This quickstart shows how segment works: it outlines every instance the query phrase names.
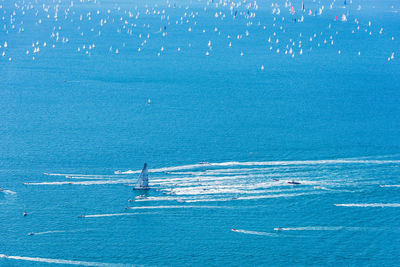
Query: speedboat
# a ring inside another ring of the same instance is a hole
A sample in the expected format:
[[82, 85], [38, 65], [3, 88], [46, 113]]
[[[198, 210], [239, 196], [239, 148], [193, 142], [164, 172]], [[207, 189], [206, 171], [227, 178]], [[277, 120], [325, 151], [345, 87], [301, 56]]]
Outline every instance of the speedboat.
[[29, 232], [28, 235], [30, 235], [30, 236], [35, 234], [33, 232]]
[[282, 231], [283, 229], [284, 228], [278, 227], [273, 229], [276, 231]]

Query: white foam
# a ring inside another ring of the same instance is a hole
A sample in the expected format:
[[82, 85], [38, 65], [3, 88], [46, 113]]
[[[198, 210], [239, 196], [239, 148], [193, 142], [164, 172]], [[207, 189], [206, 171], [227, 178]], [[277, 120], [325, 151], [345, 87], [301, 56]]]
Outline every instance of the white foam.
[[40, 232], [33, 232], [32, 235], [43, 235], [57, 233], [67, 233], [84, 232], [93, 230], [91, 229], [78, 229], [76, 230], [55, 230]]
[[400, 187], [400, 185], [380, 185], [380, 187]]
[[293, 197], [306, 195], [319, 194], [317, 193], [295, 193], [293, 194], [277, 194], [263, 195], [245, 196], [233, 198], [218, 198], [200, 199], [186, 200], [184, 201], [190, 203], [201, 202], [221, 202], [237, 200], [251, 200], [260, 199], [279, 198]]
[[89, 177], [87, 176], [66, 176], [66, 178], [71, 179], [80, 179], [84, 180], [82, 179], [93, 180], [100, 180], [105, 179], [109, 180], [113, 178], [112, 177], [96, 176]]
[[73, 182], [69, 181], [55, 182], [45, 182], [23, 183], [26, 185], [96, 185], [115, 184], [122, 184], [131, 182], [137, 180], [135, 179], [118, 179], [116, 180], [105, 180], [83, 181]]
[[240, 200], [244, 200], [259, 199], [276, 198], [280, 198], [301, 196], [308, 195], [321, 194], [321, 192], [310, 192], [306, 193], [302, 193], [284, 194], [273, 194], [269, 195], [253, 196], [249, 196], [239, 197], [236, 199]]
[[185, 200], [185, 202], [190, 203], [207, 202], [220, 202], [231, 201], [234, 199], [232, 198], [212, 198], [208, 199], [189, 199]]
[[[245, 176], [201, 176], [189, 177], [173, 178], [169, 177], [166, 179], [152, 179], [152, 183], [154, 184], [165, 185], [172, 185], [176, 184], [183, 185], [189, 185], [194, 183], [197, 184], [201, 182], [212, 181], [220, 181], [237, 179], [244, 178], [248, 178], [249, 176], [247, 175]], [[266, 177], [260, 175], [256, 177]]]
[[274, 228], [275, 231], [333, 231], [348, 230], [352, 231], [363, 230], [366, 228], [356, 227], [352, 227], [336, 226], [332, 226], [328, 227], [324, 226], [309, 226], [305, 227], [294, 227], [286, 228], [288, 227], [283, 228], [279, 227], [278, 228]]
[[53, 173], [44, 173], [44, 175], [55, 176], [68, 176], [73, 174], [67, 174]]
[[246, 234], [256, 235], [265, 236], [270, 236], [275, 237], [280, 236], [275, 233], [271, 233], [263, 232], [253, 231], [237, 229], [232, 229], [233, 232], [241, 233]]
[[[149, 172], [164, 172], [171, 171], [188, 170], [197, 168], [210, 167], [210, 166], [215, 167], [240, 166], [278, 166], [301, 165], [317, 165], [340, 164], [400, 164], [400, 160], [362, 160], [340, 159], [333, 160], [315, 160], [293, 161], [272, 161], [250, 162], [235, 162], [237, 161], [229, 162], [216, 163], [200, 164], [193, 164], [177, 166], [168, 167], [152, 169], [149, 169]], [[127, 171], [116, 171], [115, 174], [129, 174], [140, 173], [142, 170], [138, 170], [134, 171], [131, 170]]]
[[274, 167], [269, 167], [265, 168], [239, 168], [233, 169], [235, 168], [221, 169], [208, 170], [196, 171], [184, 171], [170, 172], [167, 174], [176, 175], [194, 175], [198, 176], [211, 175], [227, 175], [231, 174], [248, 173], [257, 173], [262, 172], [271, 171], [275, 169]]
[[54, 230], [52, 231], [48, 231], [42, 232], [32, 233], [35, 235], [42, 235], [56, 233], [64, 233], [68, 231], [62, 230]]
[[45, 258], [33, 257], [13, 256], [6, 255], [4, 254], [0, 254], [0, 258], [29, 261], [36, 262], [52, 263], [57, 264], [75, 265], [88, 266], [128, 266], [130, 265], [120, 264], [104, 263], [96, 262], [78, 261], [74, 260], [56, 259]]
[[314, 186], [314, 189], [327, 190], [332, 190], [327, 188], [326, 187], [320, 186]]
[[[248, 174], [246, 175], [224, 176], [201, 176], [172, 178], [170, 177], [162, 179], [153, 179], [151, 180], [153, 184], [162, 185], [176, 185], [183, 186], [209, 182], [214, 182], [212, 183], [227, 181], [231, 181], [236, 184], [238, 181], [251, 178], [253, 180], [259, 178], [263, 178], [263, 180], [271, 180], [266, 182], [263, 182], [263, 184], [267, 183], [268, 185], [285, 184], [285, 186], [289, 180], [303, 178], [302, 176], [298, 176], [293, 174], [287, 175], [283, 174]], [[312, 184], [316, 182], [310, 181], [299, 181], [305, 184]], [[280, 181], [273, 180], [271, 179], [278, 177]], [[248, 186], [253, 186], [252, 184]], [[290, 177], [284, 177], [288, 176]]]
[[218, 195], [222, 194], [226, 195], [228, 194], [232, 195], [245, 194], [258, 195], [268, 193], [278, 193], [287, 191], [291, 192], [301, 190], [295, 188], [291, 190], [290, 189], [272, 190], [263, 189], [263, 190], [257, 189], [259, 190], [253, 190], [245, 188], [241, 189], [242, 188], [231, 188], [223, 186], [219, 187], [220, 186], [214, 186], [200, 187], [196, 188], [180, 188], [166, 189], [167, 194], [172, 194], [182, 196], [195, 196]]
[[183, 201], [187, 200], [185, 198], [177, 197], [145, 197], [147, 198], [138, 199], [134, 199], [133, 202], [141, 202], [158, 201]]
[[201, 206], [179, 205], [171, 205], [167, 206], [150, 206], [132, 207], [126, 207], [126, 209], [140, 210], [141, 209], [171, 209], [188, 208], [201, 208], [218, 209], [229, 208], [231, 207], [221, 206]]
[[400, 207], [400, 203], [349, 203], [347, 204], [334, 204], [335, 206], [348, 207], [384, 207]]
[[[105, 175], [91, 174], [70, 174], [54, 173], [44, 173], [44, 175], [53, 176], [64, 176], [68, 177], [67, 176], [71, 177], [71, 176], [88, 177], [102, 177]], [[108, 174], [107, 176], [109, 176]]]
[[87, 215], [83, 215], [79, 217], [90, 218], [108, 217], [121, 216], [133, 216], [137, 215], [152, 214], [158, 214], [154, 212], [153, 213], [149, 212], [147, 213], [123, 213], [105, 214], [101, 214]]
[[9, 190], [3, 190], [4, 193], [12, 195], [18, 194], [16, 192]]

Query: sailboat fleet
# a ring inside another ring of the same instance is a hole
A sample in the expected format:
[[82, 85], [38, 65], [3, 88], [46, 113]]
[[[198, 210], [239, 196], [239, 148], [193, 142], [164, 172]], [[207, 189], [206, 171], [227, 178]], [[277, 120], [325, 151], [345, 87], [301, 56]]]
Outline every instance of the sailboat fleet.
[[[240, 47], [241, 43], [234, 40], [250, 39], [257, 34], [253, 29], [257, 27], [270, 34], [263, 34], [263, 38], [270, 37], [281, 40], [274, 45], [267, 44], [265, 49], [290, 56], [307, 54], [321, 46], [317, 39], [306, 41], [296, 36], [298, 32], [290, 32], [291, 22], [302, 22], [317, 16], [321, 16], [326, 14], [336, 21], [348, 22], [348, 27], [358, 27], [351, 33], [361, 32], [356, 14], [350, 13], [354, 10], [360, 11], [361, 7], [353, 8], [352, 1], [345, 0], [339, 4], [334, 1], [329, 1], [328, 5], [314, 1], [301, 1], [298, 5], [288, 1], [281, 3], [271, 3], [273, 19], [272, 25], [268, 25], [264, 16], [259, 16], [259, 7], [256, 1], [223, 1], [217, 2], [210, 0], [201, 1], [204, 5], [204, 9], [198, 10], [189, 5], [172, 4], [167, 1], [160, 6], [156, 4], [152, 6], [147, 5], [143, 8], [137, 5], [130, 6], [126, 9], [120, 6], [104, 9], [101, 4], [94, 1], [81, 0], [62, 5], [53, 1], [53, 4], [40, 4], [28, 1], [18, 5], [1, 4], [0, 9], [2, 13], [2, 32], [7, 40], [3, 40], [0, 44], [0, 60], [7, 60], [14, 63], [12, 55], [16, 55], [21, 52], [34, 61], [38, 60], [44, 51], [57, 48], [65, 50], [69, 47], [79, 55], [103, 54], [107, 51], [113, 55], [124, 54], [128, 49], [133, 49], [142, 55], [145, 50], [161, 57], [170, 49], [179, 53], [192, 49], [193, 34], [197, 30], [203, 34], [207, 31], [207, 23], [203, 24], [202, 18], [211, 16], [216, 19], [213, 31], [218, 34], [212, 41], [218, 44], [218, 39], [224, 43], [230, 48]], [[238, 32], [232, 33], [221, 30], [229, 18], [236, 23], [242, 23], [246, 28], [245, 34]], [[168, 44], [165, 39], [168, 35], [167, 26], [175, 31], [180, 31], [183, 37], [177, 40], [180, 44]], [[42, 40], [37, 39], [27, 42], [23, 38], [26, 33], [39, 30], [49, 32]], [[212, 46], [208, 45], [201, 55], [211, 56], [215, 53]], [[104, 38], [112, 32], [117, 32], [122, 40], [118, 43], [119, 38]], [[18, 42], [23, 49], [12, 45], [11, 38], [19, 38]], [[24, 18], [34, 19], [35, 23], [29, 26], [25, 23]], [[372, 35], [373, 29], [369, 22], [365, 30]], [[80, 9], [80, 5], [86, 5], [92, 10], [86, 11]], [[335, 16], [330, 12], [326, 12], [327, 8], [341, 13]], [[245, 57], [247, 52], [241, 50], [236, 54]], [[395, 51], [388, 51], [389, 62], [394, 59], [389, 55]], [[195, 42], [211, 41], [207, 39], [199, 39]], [[301, 47], [292, 44], [302, 41]], [[390, 12], [398, 12], [392, 5]], [[158, 31], [149, 30], [155, 27], [160, 27]], [[319, 31], [320, 35], [329, 33]], [[319, 33], [316, 26], [315, 34]], [[339, 30], [336, 34], [340, 39]], [[157, 22], [162, 20], [162, 26]], [[295, 27], [301, 31], [301, 26]], [[183, 15], [175, 12], [182, 11]], [[17, 61], [23, 58], [18, 56]], [[344, 7], [346, 12], [341, 12]], [[292, 53], [288, 52], [292, 47]]]

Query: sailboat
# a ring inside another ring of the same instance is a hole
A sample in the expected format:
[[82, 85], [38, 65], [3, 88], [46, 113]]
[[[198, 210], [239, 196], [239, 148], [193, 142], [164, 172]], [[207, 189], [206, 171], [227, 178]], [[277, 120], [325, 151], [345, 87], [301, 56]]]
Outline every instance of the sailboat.
[[135, 186], [134, 186], [133, 190], [148, 190], [150, 189], [148, 183], [148, 172], [147, 163], [144, 163], [144, 166], [139, 176]]

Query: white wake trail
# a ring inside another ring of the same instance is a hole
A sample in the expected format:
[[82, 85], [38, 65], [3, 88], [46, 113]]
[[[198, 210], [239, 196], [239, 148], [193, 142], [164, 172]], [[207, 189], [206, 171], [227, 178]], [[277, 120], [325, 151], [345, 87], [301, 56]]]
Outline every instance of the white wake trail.
[[280, 194], [260, 195], [246, 196], [238, 197], [232, 198], [234, 197], [228, 198], [210, 198], [190, 199], [184, 201], [188, 203], [209, 202], [222, 202], [240, 200], [251, 200], [262, 199], [279, 198], [283, 198], [300, 196], [309, 195], [320, 194], [322, 193], [315, 192], [311, 192], [309, 193], [302, 193], [284, 194]]
[[263, 232], [253, 231], [237, 229], [232, 229], [233, 232], [245, 234], [255, 235], [264, 236], [268, 236], [275, 237], [279, 236], [279, 235], [275, 233], [271, 233]]
[[324, 192], [310, 192], [306, 193], [302, 193], [284, 194], [273, 194], [269, 195], [253, 196], [249, 196], [239, 197], [236, 199], [240, 200], [244, 200], [259, 199], [277, 198], [294, 197], [299, 196], [312, 195], [321, 194]]
[[82, 215], [79, 217], [86, 218], [93, 218], [106, 217], [123, 216], [129, 216], [142, 215], [155, 214], [159, 214], [155, 212], [144, 212], [142, 213], [123, 213], [105, 214], [100, 214], [86, 215]]
[[[184, 170], [188, 170], [197, 168], [208, 167], [220, 167], [243, 166], [278, 166], [301, 165], [318, 165], [341, 164], [400, 164], [400, 160], [361, 160], [339, 159], [333, 160], [315, 160], [293, 161], [272, 161], [250, 162], [235, 162], [237, 161], [229, 162], [216, 163], [198, 164], [193, 164], [177, 166], [168, 167], [152, 169], [149, 169], [149, 172], [163, 172]], [[131, 170], [127, 171], [115, 171], [114, 174], [131, 174], [140, 173], [142, 170], [138, 170], [134, 171]]]
[[82, 181], [72, 182], [72, 181], [52, 182], [32, 182], [34, 183], [27, 182], [29, 183], [23, 183], [26, 185], [96, 185], [115, 184], [119, 184], [130, 183], [134, 181], [136, 181], [136, 179], [118, 179], [116, 180], [98, 180]]
[[33, 233], [31, 234], [38, 235], [42, 235], [56, 233], [64, 233], [69, 231], [63, 230], [52, 230], [54, 231], [49, 231], [41, 232]]
[[90, 180], [109, 180], [113, 179], [112, 177], [102, 176], [94, 176], [90, 177], [86, 176], [68, 176], [65, 178], [69, 179], [73, 179]]
[[0, 254], [0, 259], [3, 258], [8, 259], [21, 260], [35, 262], [53, 263], [56, 264], [74, 265], [89, 266], [111, 266], [109, 267], [116, 266], [128, 266], [130, 265], [122, 264], [105, 263], [97, 262], [78, 261], [74, 260], [56, 259], [45, 258], [16, 256], [11, 256], [3, 254]]
[[[86, 177], [101, 177], [105, 176], [105, 175], [93, 174], [73, 174], [57, 173], [44, 173], [44, 175], [53, 176], [62, 176], [69, 177], [73, 176]], [[113, 175], [106, 175], [107, 176], [115, 176]]]
[[400, 207], [400, 203], [348, 203], [346, 204], [334, 204], [335, 206], [346, 207], [382, 207], [380, 208], [387, 207]]
[[172, 209], [189, 208], [197, 208], [216, 209], [229, 209], [232, 207], [222, 206], [201, 206], [179, 205], [170, 205], [166, 206], [151, 206], [133, 207], [126, 207], [126, 209], [138, 210], [149, 209]]
[[285, 228], [279, 227], [273, 229], [276, 231], [338, 231], [343, 230], [356, 231], [365, 230], [366, 228], [357, 227], [353, 227], [335, 226], [328, 226], [308, 226], [306, 227], [283, 227]]
[[58, 233], [69, 233], [84, 232], [91, 231], [95, 229], [78, 229], [76, 230], [55, 230], [40, 232], [32, 232], [28, 234], [31, 235], [42, 235]]
[[16, 192], [9, 190], [3, 190], [4, 193], [7, 194], [13, 195], [18, 194]]

